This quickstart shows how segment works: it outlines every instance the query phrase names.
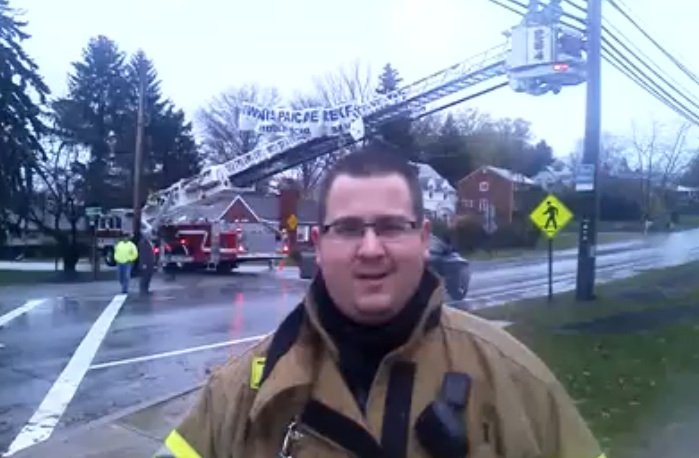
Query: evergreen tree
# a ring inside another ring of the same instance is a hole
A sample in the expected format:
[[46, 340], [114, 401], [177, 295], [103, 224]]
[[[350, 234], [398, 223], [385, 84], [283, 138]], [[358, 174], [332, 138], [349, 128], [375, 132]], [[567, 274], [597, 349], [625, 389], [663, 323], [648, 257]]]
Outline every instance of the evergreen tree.
[[74, 72], [70, 75], [68, 96], [54, 104], [59, 131], [64, 139], [89, 150], [90, 158], [85, 174], [86, 205], [98, 205], [104, 208], [131, 207], [133, 200], [134, 165], [138, 119], [139, 94], [143, 88], [145, 122], [143, 139], [142, 192], [141, 200], [145, 200], [147, 192], [156, 190], [199, 171], [199, 159], [191, 128], [181, 111], [175, 108], [172, 102], [163, 97], [156, 68], [143, 51], [139, 50], [129, 60], [108, 37], [100, 36], [90, 40], [83, 53], [83, 60], [73, 64]]
[[468, 144], [468, 138], [463, 135], [453, 115], [449, 114], [446, 118], [435, 136], [426, 142], [424, 146], [425, 160], [430, 165], [453, 186], [456, 187], [459, 180], [473, 171], [473, 161], [469, 146], [476, 146]]
[[[385, 124], [379, 128], [379, 133], [383, 140], [410, 151], [411, 156], [413, 155], [414, 143], [411, 133], [411, 119], [406, 115]], [[380, 94], [386, 94], [397, 90], [402, 80], [397, 70], [389, 63], [387, 63], [379, 76], [379, 81], [376, 92]]]
[[64, 140], [87, 149], [89, 156], [85, 180], [86, 205], [100, 205], [107, 208], [126, 204], [124, 197], [124, 179], [122, 171], [118, 165], [122, 160], [116, 157], [132, 154], [134, 143], [127, 141], [132, 130], [134, 88], [129, 83], [126, 70], [124, 53], [119, 50], [115, 42], [104, 36], [99, 36], [90, 40], [83, 52], [82, 61], [73, 63], [73, 72], [69, 75], [68, 96], [55, 102], [54, 107], [57, 127]]
[[398, 71], [392, 67], [391, 63], [387, 63], [383, 68], [381, 73], [379, 76], [379, 83], [377, 87], [376, 92], [380, 94], [386, 94], [395, 90], [398, 89], [399, 85], [402, 81], [402, 79], [399, 75]]
[[33, 176], [37, 165], [44, 155], [39, 139], [47, 129], [41, 119], [42, 107], [50, 91], [38, 73], [38, 66], [23, 50], [22, 43], [30, 37], [25, 31], [27, 23], [20, 19], [20, 14], [10, 6], [8, 0], [0, 0], [0, 234], [4, 234], [17, 219], [25, 216], [30, 195], [33, 189]]
[[[143, 51], [139, 50], [132, 58], [128, 70], [128, 78], [136, 96], [133, 105], [133, 126], [137, 126], [138, 95], [142, 84], [144, 91], [144, 104], [145, 120], [144, 139], [143, 190], [142, 201], [149, 193], [168, 186], [180, 179], [192, 176], [200, 170], [200, 158], [193, 135], [191, 123], [187, 122], [183, 111], [176, 108], [171, 101], [163, 97], [156, 68]], [[133, 171], [133, 156], [129, 155], [127, 159], [131, 161], [123, 164], [123, 168], [129, 172]], [[131, 139], [135, 145], [135, 128]]]

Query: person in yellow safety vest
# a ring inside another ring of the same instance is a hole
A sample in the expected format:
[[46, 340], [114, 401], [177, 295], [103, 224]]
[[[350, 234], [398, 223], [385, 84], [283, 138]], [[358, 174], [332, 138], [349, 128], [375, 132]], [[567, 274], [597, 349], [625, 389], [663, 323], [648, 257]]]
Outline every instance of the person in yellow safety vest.
[[170, 432], [156, 457], [225, 458], [313, 457], [336, 458], [459, 458], [530, 457], [553, 458], [604, 458], [604, 454], [563, 386], [541, 360], [506, 331], [489, 322], [454, 307], [445, 307], [442, 281], [426, 267], [430, 236], [430, 222], [425, 220], [420, 183], [404, 151], [391, 151], [389, 145], [369, 145], [336, 161], [319, 190], [319, 227], [312, 234], [319, 271], [303, 301], [285, 318], [276, 331], [213, 373], [192, 409], [176, 429]]
[[129, 284], [131, 273], [132, 265], [138, 258], [138, 250], [135, 244], [131, 240], [129, 234], [125, 234], [121, 240], [116, 245], [114, 249], [114, 257], [117, 264], [119, 282], [121, 286], [122, 293], [127, 294], [129, 289]]

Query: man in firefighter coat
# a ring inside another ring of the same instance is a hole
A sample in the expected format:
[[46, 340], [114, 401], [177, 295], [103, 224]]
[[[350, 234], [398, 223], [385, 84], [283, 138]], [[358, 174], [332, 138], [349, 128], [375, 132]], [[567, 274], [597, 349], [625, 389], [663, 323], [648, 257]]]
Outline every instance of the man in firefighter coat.
[[605, 456], [565, 390], [541, 360], [506, 332], [470, 314], [443, 306], [441, 281], [425, 268], [430, 224], [423, 220], [421, 189], [411, 166], [387, 146], [378, 144], [344, 157], [330, 170], [320, 191], [320, 228], [313, 234], [320, 271], [305, 298], [272, 334], [213, 374], [190, 413], [168, 436], [158, 457], [199, 458], [347, 458], [467, 458], [600, 458]]

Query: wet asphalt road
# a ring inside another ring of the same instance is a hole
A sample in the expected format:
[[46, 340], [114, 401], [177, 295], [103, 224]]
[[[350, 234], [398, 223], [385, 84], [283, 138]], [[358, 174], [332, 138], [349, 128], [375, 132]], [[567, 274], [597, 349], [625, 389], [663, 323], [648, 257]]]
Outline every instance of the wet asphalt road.
[[[190, 386], [206, 377], [208, 369], [242, 351], [261, 335], [270, 332], [301, 298], [308, 283], [299, 279], [294, 268], [273, 271], [254, 267], [228, 276], [178, 276], [175, 282], [156, 280], [151, 297], [140, 297], [136, 292], [118, 301], [116, 283], [0, 288], [0, 451], [42, 436], [32, 424], [57, 432]], [[603, 281], [626, 277], [650, 268], [672, 265], [699, 259], [699, 230], [605, 246], [598, 251], [598, 280]], [[526, 259], [472, 262], [473, 275], [469, 297], [462, 307], [479, 308], [519, 298], [543, 295], [547, 292], [547, 266], [545, 257], [533, 256]], [[554, 287], [556, 292], [574, 288], [576, 255], [571, 251], [557, 254], [554, 260]], [[8, 321], [7, 316], [30, 303], [28, 311]], [[104, 320], [110, 311], [115, 313], [113, 320]]]

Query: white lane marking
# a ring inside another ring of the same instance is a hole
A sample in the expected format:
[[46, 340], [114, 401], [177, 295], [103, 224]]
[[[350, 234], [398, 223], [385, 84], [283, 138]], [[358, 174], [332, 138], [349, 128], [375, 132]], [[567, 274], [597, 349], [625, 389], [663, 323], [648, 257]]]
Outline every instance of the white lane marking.
[[49, 438], [75, 394], [105, 336], [114, 320], [127, 298], [126, 293], [115, 296], [90, 329], [36, 411], [11, 444], [4, 456], [10, 456], [18, 451], [45, 440]]
[[30, 300], [21, 306], [1, 316], [0, 317], [0, 328], [1, 328], [8, 323], [14, 319], [29, 311], [40, 304], [46, 301], [48, 299], [33, 299], [35, 300]]
[[255, 342], [261, 340], [270, 334], [266, 334], [264, 335], [259, 335], [212, 344], [205, 345], [178, 350], [166, 352], [145, 356], [96, 364], [90, 367], [91, 370], [100, 369], [147, 361], [163, 358], [191, 353], [199, 351], [229, 346], [251, 342]]

